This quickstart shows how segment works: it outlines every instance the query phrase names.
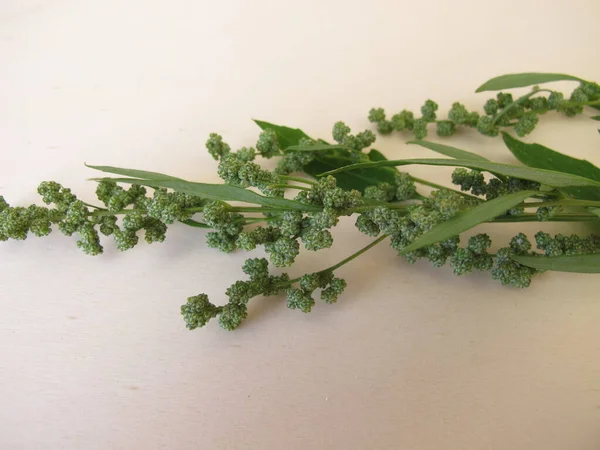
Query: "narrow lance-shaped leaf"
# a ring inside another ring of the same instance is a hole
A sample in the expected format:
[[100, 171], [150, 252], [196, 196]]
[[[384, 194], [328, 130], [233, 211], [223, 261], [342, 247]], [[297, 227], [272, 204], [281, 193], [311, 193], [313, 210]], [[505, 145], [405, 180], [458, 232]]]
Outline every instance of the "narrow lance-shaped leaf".
[[454, 147], [432, 142], [421, 140], [416, 140], [407, 142], [409, 144], [415, 144], [429, 149], [433, 151], [456, 159], [489, 161], [487, 158], [471, 152], [459, 149]]
[[514, 74], [508, 74], [496, 77], [489, 80], [479, 87], [475, 92], [494, 91], [524, 87], [557, 81], [585, 81], [580, 78], [573, 76], [564, 74], [552, 73], [518, 73]]
[[592, 116], [591, 119], [598, 121], [600, 121], [600, 115], [596, 115], [598, 116]]
[[[504, 131], [502, 134], [505, 144], [513, 154], [519, 161], [527, 166], [536, 168], [556, 171], [580, 176], [600, 182], [600, 169], [588, 161], [572, 157], [535, 143], [531, 144], [523, 142], [513, 137]], [[600, 200], [600, 189], [592, 187], [576, 187], [564, 189], [568, 194], [576, 198], [591, 200]]]
[[191, 219], [187, 219], [185, 220], [181, 220], [180, 222], [192, 227], [199, 228], [209, 229], [212, 228], [212, 227], [204, 223]]
[[600, 208], [588, 208], [589, 211], [594, 214], [600, 217]]
[[154, 188], [165, 188], [211, 200], [232, 201], [236, 201], [276, 208], [305, 211], [316, 211], [321, 210], [314, 206], [304, 204], [296, 201], [283, 198], [273, 197], [264, 197], [252, 191], [240, 187], [223, 184], [214, 184], [191, 182], [180, 180], [145, 180], [130, 178], [104, 178], [119, 183], [136, 184]]
[[153, 179], [160, 180], [182, 180], [179, 178], [160, 173], [141, 170], [120, 168], [116, 167], [108, 166], [98, 166], [90, 165], [86, 164], [87, 167], [97, 170], [109, 173], [126, 176], [127, 177], [139, 178], [149, 180]]
[[510, 209], [519, 204], [529, 197], [536, 194], [536, 191], [523, 191], [511, 194], [508, 194], [480, 204], [458, 214], [452, 218], [435, 226], [410, 244], [403, 248], [401, 253], [405, 254], [426, 246], [445, 240], [468, 230], [482, 223], [504, 214]]
[[600, 182], [579, 176], [560, 172], [505, 164], [483, 161], [448, 159], [407, 159], [405, 160], [395, 160], [365, 163], [361, 163], [350, 165], [322, 174], [323, 175], [335, 174], [341, 172], [365, 169], [376, 167], [402, 166], [405, 165], [421, 165], [463, 167], [481, 170], [505, 176], [534, 181], [544, 185], [560, 188], [564, 187], [581, 186], [600, 187]]
[[594, 253], [590, 254], [553, 256], [511, 256], [511, 258], [526, 266], [541, 270], [545, 270], [565, 272], [598, 274], [596, 273], [600, 273], [600, 253]]

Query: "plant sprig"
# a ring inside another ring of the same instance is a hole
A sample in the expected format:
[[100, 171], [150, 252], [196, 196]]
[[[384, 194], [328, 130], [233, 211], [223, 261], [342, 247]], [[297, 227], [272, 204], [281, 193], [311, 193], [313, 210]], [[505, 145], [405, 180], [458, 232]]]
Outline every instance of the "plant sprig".
[[[223, 184], [201, 183], [155, 172], [104, 166], [87, 166], [116, 177], [96, 178], [99, 206], [79, 200], [70, 190], [55, 182], [42, 182], [37, 190], [46, 206], [13, 207], [0, 196], [0, 240], [24, 240], [28, 235], [47, 236], [54, 226], [67, 236], [78, 235], [77, 245], [87, 254], [98, 255], [104, 251], [100, 235], [113, 236], [117, 250], [128, 250], [137, 245], [142, 232], [148, 243], [164, 241], [168, 227], [177, 222], [203, 231], [208, 246], [225, 252], [263, 250], [268, 258], [248, 258], [241, 269], [249, 278], [235, 282], [224, 292], [229, 301], [221, 306], [212, 303], [204, 293], [190, 297], [180, 310], [188, 329], [202, 327], [215, 317], [224, 329], [234, 330], [247, 318], [247, 304], [253, 297], [285, 294], [288, 308], [311, 312], [318, 292], [325, 303], [335, 303], [347, 284], [333, 273], [385, 239], [409, 263], [426, 258], [435, 268], [449, 264], [456, 276], [476, 271], [488, 272], [502, 284], [520, 288], [528, 287], [534, 275], [549, 270], [600, 274], [600, 235], [550, 235], [540, 230], [534, 237], [536, 253], [527, 235], [520, 233], [491, 253], [492, 239], [485, 233], [475, 234], [461, 245], [461, 234], [485, 223], [554, 222], [584, 222], [593, 227], [600, 228], [600, 169], [588, 161], [577, 159], [540, 145], [522, 142], [503, 129], [524, 136], [536, 126], [539, 115], [554, 109], [570, 117], [600, 103], [600, 85], [563, 74], [526, 73], [505, 75], [485, 82], [477, 92], [534, 86], [532, 91], [513, 101], [512, 94], [501, 93], [486, 102], [483, 114], [469, 111], [458, 103], [453, 104], [447, 120], [437, 120], [437, 103], [426, 100], [419, 117], [405, 110], [388, 120], [382, 109], [373, 109], [369, 117], [381, 134], [408, 129], [418, 139], [408, 143], [418, 145], [447, 157], [389, 160], [372, 146], [377, 137], [369, 129], [355, 134], [341, 121], [333, 125], [332, 142], [312, 138], [302, 130], [255, 120], [262, 131], [254, 147], [243, 147], [234, 152], [219, 134], [210, 134], [205, 147], [218, 164], [217, 172]], [[330, 267], [293, 278], [286, 272], [272, 273], [268, 267], [290, 268], [302, 249], [316, 251], [331, 247], [334, 241], [332, 230], [342, 217], [354, 216], [357, 231], [373, 238], [371, 243]], [[453, 135], [460, 126], [474, 128], [489, 136], [501, 135], [506, 146], [522, 165], [500, 164], [474, 152], [424, 140], [429, 123], [435, 123], [440, 136]], [[451, 179], [454, 189], [399, 171], [397, 167], [415, 165], [455, 167]], [[557, 91], [541, 89], [536, 85], [553, 81], [574, 81], [580, 83], [567, 100]], [[277, 158], [277, 169], [268, 171], [256, 163], [261, 158]]]

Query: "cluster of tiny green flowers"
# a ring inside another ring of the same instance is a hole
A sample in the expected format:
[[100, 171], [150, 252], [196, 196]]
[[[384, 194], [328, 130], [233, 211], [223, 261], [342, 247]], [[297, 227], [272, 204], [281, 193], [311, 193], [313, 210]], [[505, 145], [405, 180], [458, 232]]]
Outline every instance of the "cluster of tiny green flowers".
[[[420, 204], [411, 205], [401, 209], [394, 209], [384, 206], [380, 206], [359, 215], [356, 221], [356, 226], [361, 232], [370, 236], [376, 236], [382, 233], [391, 235], [391, 244], [393, 248], [399, 251], [436, 225], [451, 218], [463, 209], [474, 205], [474, 201], [453, 191], [444, 189], [435, 191]], [[456, 237], [420, 249], [403, 255], [408, 261], [413, 262], [420, 258], [426, 258], [436, 267], [444, 265], [449, 257], [453, 255], [458, 243], [458, 238]]]
[[169, 192], [165, 189], [159, 188], [154, 190], [152, 197], [147, 196], [147, 191], [143, 186], [133, 185], [127, 190], [110, 180], [101, 180], [98, 184], [96, 191], [97, 198], [107, 207], [107, 212], [117, 214], [124, 214], [121, 227], [117, 226], [117, 215], [104, 215], [104, 211], [99, 211], [97, 218], [92, 217], [93, 221], [100, 220], [100, 232], [105, 235], [113, 235], [117, 249], [123, 251], [133, 248], [139, 241], [138, 232], [143, 231], [146, 242], [151, 243], [164, 241], [168, 225], [180, 221], [188, 220], [195, 214], [195, 210], [201, 208], [206, 201], [198, 197], [178, 192]]
[[491, 245], [491, 238], [486, 234], [478, 234], [470, 238], [466, 247], [458, 247], [450, 259], [450, 265], [456, 275], [463, 275], [472, 272], [473, 270], [486, 271], [491, 270], [493, 263], [493, 257], [487, 251]]
[[249, 276], [250, 280], [240, 280], [235, 282], [225, 291], [229, 300], [225, 306], [217, 306], [211, 303], [205, 294], [189, 297], [187, 303], [181, 306], [181, 313], [188, 329], [192, 330], [205, 325], [210, 319], [217, 317], [221, 327], [227, 330], [232, 330], [238, 327], [247, 316], [247, 305], [250, 299], [260, 295], [269, 296], [278, 294], [289, 286], [289, 277], [286, 273], [278, 276], [269, 275], [267, 259], [261, 258], [247, 259], [242, 269]]
[[520, 136], [524, 136], [530, 133], [536, 126], [539, 120], [539, 115], [553, 110], [564, 114], [570, 117], [582, 113], [585, 105], [600, 99], [600, 84], [583, 82], [571, 93], [569, 99], [565, 99], [562, 93], [550, 90], [549, 95], [537, 95], [547, 90], [541, 91], [537, 86], [533, 90], [536, 96], [529, 96], [525, 98], [514, 100], [511, 94], [499, 92], [495, 98], [489, 99], [484, 106], [484, 114], [468, 110], [465, 106], [457, 102], [453, 104], [446, 120], [438, 120], [436, 113], [438, 105], [431, 100], [427, 100], [421, 109], [421, 117], [417, 118], [411, 111], [404, 110], [388, 119], [383, 108], [374, 108], [369, 112], [368, 119], [377, 126], [377, 130], [382, 134], [388, 134], [394, 131], [410, 131], [418, 140], [426, 137], [428, 133], [428, 124], [435, 123], [438, 136], [450, 136], [456, 133], [459, 126], [474, 128], [484, 135], [493, 137], [498, 135], [502, 127], [514, 127], [515, 132]]
[[[470, 192], [476, 196], [485, 196], [486, 200], [491, 200], [507, 194], [514, 193], [526, 190], [539, 190], [540, 184], [532, 181], [509, 177], [503, 178], [493, 178], [486, 182], [482, 173], [476, 170], [470, 170], [463, 168], [458, 168], [452, 172], [452, 183], [460, 187], [462, 191]], [[540, 220], [548, 220], [556, 211], [546, 208], [538, 212]], [[510, 215], [520, 214], [524, 211], [522, 207], [516, 207], [506, 212]]]
[[519, 234], [512, 239], [508, 247], [499, 249], [495, 256], [487, 252], [492, 242], [487, 234], [478, 234], [469, 239], [466, 247], [459, 247], [460, 240], [458, 236], [452, 237], [438, 243], [423, 247], [413, 252], [403, 253], [403, 249], [433, 227], [452, 218], [462, 210], [476, 205], [478, 201], [445, 189], [434, 191], [419, 205], [412, 205], [405, 208], [392, 209], [384, 206], [377, 207], [358, 216], [356, 223], [358, 230], [370, 236], [376, 236], [382, 233], [391, 235], [391, 246], [400, 253], [409, 262], [413, 263], [422, 258], [429, 260], [434, 267], [441, 267], [448, 262], [456, 275], [463, 275], [474, 271], [491, 271], [492, 278], [506, 284], [516, 287], [527, 287], [536, 271], [511, 259], [511, 255], [527, 253], [532, 247], [525, 235]]
[[392, 183], [384, 182], [377, 185], [368, 186], [365, 190], [364, 195], [365, 198], [384, 202], [405, 201], [414, 198], [415, 194], [417, 193], [414, 181], [408, 173], [402, 172], [396, 172], [394, 181]]
[[6, 241], [9, 239], [20, 240], [24, 240], [30, 232], [37, 236], [45, 236], [50, 234], [52, 224], [60, 222], [62, 215], [59, 211], [33, 205], [27, 208], [19, 207], [11, 207], [1, 195], [0, 197], [0, 241]]
[[531, 244], [528, 239], [522, 232], [511, 239], [509, 246], [498, 249], [495, 255], [491, 273], [492, 278], [499, 281], [502, 285], [508, 285], [519, 288], [525, 288], [529, 286], [532, 278], [538, 271], [535, 269], [521, 264], [511, 258], [511, 255], [524, 255], [528, 254], [531, 248]]
[[[321, 289], [321, 299], [327, 303], [335, 303], [347, 285], [345, 280], [335, 277], [331, 271], [326, 271], [306, 274], [299, 279], [291, 280], [286, 273], [276, 276], [268, 274], [268, 261], [264, 258], [253, 258], [245, 261], [242, 271], [249, 276], [249, 280], [239, 280], [235, 282], [225, 291], [228, 301], [224, 306], [217, 306], [211, 303], [206, 294], [201, 294], [187, 298], [187, 303], [181, 306], [181, 313], [188, 329], [192, 330], [206, 325], [210, 319], [217, 318], [221, 327], [227, 330], [235, 330], [247, 317], [247, 304], [253, 298], [259, 296], [273, 296], [285, 291], [287, 300], [287, 306], [291, 309], [297, 309], [306, 313], [310, 312], [315, 303], [313, 295], [317, 289]], [[297, 288], [293, 283], [299, 284]]]
[[305, 313], [310, 312], [315, 304], [314, 293], [317, 289], [321, 289], [320, 295], [322, 300], [329, 304], [335, 303], [347, 285], [346, 280], [335, 277], [331, 271], [323, 271], [304, 275], [300, 278], [299, 287], [292, 286], [286, 289], [286, 297], [288, 309], [297, 309]]
[[[238, 156], [239, 151], [222, 158], [218, 167], [218, 174], [220, 178], [228, 184], [243, 187], [256, 187], [260, 189], [262, 193], [268, 196], [272, 196], [283, 197], [283, 189], [273, 186], [280, 183], [279, 177], [272, 172], [263, 169], [257, 164], [250, 161], [246, 161]], [[241, 151], [247, 150], [243, 148]]]
[[[104, 204], [105, 208], [89, 206], [80, 200], [68, 189], [55, 182], [42, 182], [38, 188], [43, 202], [51, 207], [32, 205], [27, 208], [9, 206], [3, 199], [0, 203], [0, 240], [14, 239], [24, 240], [30, 232], [37, 236], [45, 236], [51, 233], [53, 225], [57, 225], [59, 230], [67, 236], [78, 235], [77, 246], [87, 254], [97, 255], [103, 252], [99, 234], [114, 237], [116, 247], [120, 250], [126, 250], [135, 246], [139, 241], [138, 232], [144, 230], [147, 243], [163, 242], [168, 224], [189, 219], [194, 213], [194, 209], [202, 206], [205, 202], [200, 198], [176, 192], [170, 193], [163, 189], [155, 189], [152, 197], [148, 197], [146, 189], [138, 184], [125, 189], [110, 180], [103, 180], [98, 183], [96, 194], [99, 200]], [[122, 224], [118, 225], [118, 215], [123, 215]]]
[[[354, 190], [346, 191], [336, 186], [336, 179], [330, 176], [320, 179], [311, 186], [310, 190], [301, 190], [295, 199], [307, 205], [320, 207], [318, 211], [303, 212], [299, 211], [287, 211], [280, 213], [271, 213], [267, 214], [268, 226], [259, 226], [252, 230], [243, 230], [240, 224], [226, 233], [227, 244], [223, 244], [224, 240], [222, 230], [217, 228], [220, 235], [218, 247], [227, 251], [236, 248], [247, 250], [253, 250], [258, 246], [262, 244], [272, 264], [278, 267], [286, 267], [292, 265], [300, 251], [300, 242], [308, 251], [315, 251], [330, 247], [333, 242], [333, 236], [329, 230], [338, 223], [340, 215], [348, 215], [352, 213], [350, 210], [362, 204], [362, 198], [360, 192]], [[213, 220], [209, 220], [205, 217], [204, 221], [211, 226], [216, 227], [223, 226]], [[232, 216], [223, 215], [222, 224], [228, 224], [232, 223]], [[241, 223], [241, 216], [235, 216], [239, 219], [237, 223]]]
[[343, 122], [339, 121], [334, 124], [332, 132], [333, 139], [339, 144], [344, 146], [348, 149], [355, 152], [361, 152], [365, 149], [368, 148], [375, 142], [376, 138], [375, 134], [371, 130], [366, 130], [355, 135], [350, 134], [352, 130]]
[[251, 279], [243, 281], [239, 280], [232, 284], [225, 292], [229, 300], [225, 306], [216, 306], [211, 303], [206, 295], [202, 294], [189, 298], [186, 304], [181, 307], [181, 313], [188, 329], [192, 330], [205, 325], [211, 319], [218, 316], [220, 326], [227, 330], [235, 330], [248, 315], [248, 302], [251, 298], [261, 295], [267, 296], [278, 294], [289, 285], [289, 278], [287, 274], [277, 276], [269, 275], [267, 259], [261, 258], [247, 259], [242, 269]]
[[99, 223], [99, 219], [89, 219], [90, 212], [87, 206], [81, 201], [68, 189], [55, 182], [42, 182], [37, 190], [46, 204], [53, 204], [55, 208], [50, 208], [32, 205], [27, 208], [19, 207], [11, 207], [2, 199], [0, 206], [2, 210], [0, 214], [0, 240], [15, 239], [24, 241], [30, 232], [37, 236], [45, 236], [51, 233], [52, 225], [56, 224], [63, 234], [70, 236], [77, 232], [81, 236], [77, 244], [86, 254], [96, 255], [102, 252], [98, 234], [94, 226]]
[[234, 251], [237, 247], [236, 242], [243, 229], [244, 223], [244, 215], [230, 211], [230, 206], [224, 202], [216, 201], [212, 201], [205, 204], [202, 210], [202, 219], [204, 223], [215, 230], [207, 233], [206, 238], [207, 245], [212, 248], [216, 248], [227, 253]]
[[[303, 172], [305, 167], [315, 160], [316, 154], [315, 152], [296, 151], [287, 151], [278, 161], [277, 166], [275, 169], [275, 173], [281, 175], [285, 175], [297, 172]], [[299, 145], [311, 146], [317, 142], [308, 138], [304, 138], [299, 141]]]
[[545, 256], [554, 256], [569, 255], [593, 253], [600, 252], [600, 235], [592, 235], [585, 237], [575, 235], [565, 236], [559, 233], [553, 237], [549, 234], [541, 231], [535, 234], [536, 247], [544, 252]]
[[275, 173], [263, 169], [257, 164], [253, 162], [257, 155], [257, 151], [262, 157], [272, 157], [280, 153], [275, 132], [268, 130], [261, 133], [257, 145], [257, 149], [250, 147], [244, 147], [233, 153], [230, 147], [219, 134], [211, 133], [206, 143], [206, 147], [215, 160], [220, 160], [217, 172], [220, 178], [227, 184], [243, 187], [258, 187], [262, 193], [269, 196], [283, 197], [283, 189], [274, 186], [282, 183]]

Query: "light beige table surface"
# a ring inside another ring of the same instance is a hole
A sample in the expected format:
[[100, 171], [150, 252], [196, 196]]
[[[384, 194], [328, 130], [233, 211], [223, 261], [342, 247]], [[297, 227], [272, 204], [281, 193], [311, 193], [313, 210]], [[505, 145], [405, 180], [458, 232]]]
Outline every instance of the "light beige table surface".
[[[253, 301], [246, 324], [233, 334], [212, 325], [194, 332], [186, 331], [178, 311], [186, 297], [203, 291], [222, 303], [224, 288], [243, 275], [240, 268], [246, 254], [224, 255], [203, 246], [204, 231], [173, 225], [166, 242], [119, 254], [109, 242], [102, 257], [87, 257], [76, 248], [75, 241], [55, 233], [50, 238], [0, 244], [0, 449], [207, 449], [591, 450], [600, 449], [600, 278], [592, 276], [544, 274], [527, 290], [508, 289], [482, 275], [454, 278], [449, 268], [435, 270], [425, 263], [409, 266], [384, 244], [339, 271], [350, 284], [337, 306], [318, 305], [310, 315], [288, 310], [281, 298]], [[0, 192], [13, 204], [37, 202], [36, 184], [51, 179], [72, 187], [84, 200], [93, 200], [92, 173], [83, 162], [161, 171], [189, 179], [216, 182], [216, 164], [203, 148], [208, 132], [218, 131], [235, 147], [254, 144], [258, 132], [251, 117], [302, 128], [314, 136], [327, 137], [335, 120], [344, 120], [357, 131], [370, 126], [365, 116], [372, 106], [417, 110], [425, 99], [434, 98], [444, 113], [454, 100], [479, 108], [488, 97], [473, 90], [486, 79], [506, 72], [557, 71], [599, 80], [600, 3], [593, 0], [557, 1], [315, 1], [3, 0], [0, 4]], [[600, 140], [594, 123], [583, 117], [569, 121], [550, 114], [529, 138], [600, 164]], [[330, 265], [368, 242], [347, 220], [338, 229], [333, 250], [301, 256], [293, 274]], [[505, 161], [512, 161], [498, 140], [467, 133], [448, 142]], [[386, 155], [415, 156], [425, 151], [406, 146], [398, 134], [376, 144]], [[521, 230], [517, 226], [486, 227], [501, 242]], [[414, 167], [415, 172], [446, 183], [448, 171]], [[540, 226], [533, 223], [524, 229], [533, 234]]]

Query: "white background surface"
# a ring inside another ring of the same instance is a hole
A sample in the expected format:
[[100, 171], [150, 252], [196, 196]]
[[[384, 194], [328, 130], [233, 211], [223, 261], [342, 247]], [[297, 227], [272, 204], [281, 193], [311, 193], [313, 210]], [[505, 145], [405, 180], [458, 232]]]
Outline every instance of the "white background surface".
[[[186, 297], [203, 291], [221, 303], [224, 289], [243, 274], [239, 268], [247, 254], [224, 255], [204, 247], [202, 231], [173, 225], [166, 242], [120, 254], [107, 239], [103, 257], [87, 257], [75, 248], [75, 240], [60, 235], [0, 244], [0, 449], [495, 449], [591, 450], [600, 448], [600, 307], [597, 276], [545, 274], [524, 291], [505, 288], [483, 275], [454, 278], [449, 269], [431, 269], [426, 263], [408, 266], [384, 244], [339, 271], [350, 284], [337, 306], [319, 305], [309, 316], [287, 309], [281, 299], [253, 300], [248, 321], [237, 332], [227, 333], [214, 324], [192, 333], [185, 329], [178, 310]], [[12, 205], [39, 202], [35, 191], [39, 181], [52, 179], [69, 186], [85, 200], [93, 200], [93, 172], [83, 167], [83, 162], [156, 170], [195, 180], [216, 181], [216, 165], [203, 148], [208, 132], [219, 131], [234, 147], [254, 144], [258, 132], [250, 117], [300, 127], [312, 135], [326, 137], [335, 121], [342, 119], [358, 131], [369, 126], [365, 117], [371, 106], [418, 109], [426, 97], [436, 99], [444, 112], [456, 100], [480, 108], [487, 95], [472, 93], [484, 80], [500, 74], [521, 71], [558, 71], [599, 80], [600, 3], [593, 0], [557, 1], [321, 1], [49, 0], [5, 0], [0, 3], [0, 191]], [[547, 117], [530, 139], [599, 163], [597, 128], [590, 120]], [[293, 274], [328, 266], [368, 242], [347, 222], [341, 225], [334, 250], [302, 256]], [[510, 162], [499, 141], [467, 133], [452, 143]], [[419, 155], [397, 135], [377, 144], [387, 155]], [[486, 228], [502, 241], [521, 229], [498, 226]], [[433, 169], [415, 168], [416, 172], [446, 180]]]

